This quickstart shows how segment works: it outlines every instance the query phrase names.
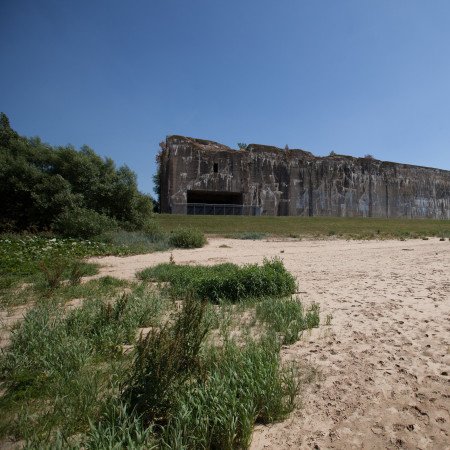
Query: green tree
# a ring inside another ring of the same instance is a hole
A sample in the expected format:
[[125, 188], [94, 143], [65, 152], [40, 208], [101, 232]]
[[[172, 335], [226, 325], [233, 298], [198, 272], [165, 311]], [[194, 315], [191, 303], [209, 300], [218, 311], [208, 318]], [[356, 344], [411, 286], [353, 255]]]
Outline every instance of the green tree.
[[[59, 147], [54, 148], [44, 143], [38, 138], [30, 138], [20, 137], [10, 126], [7, 116], [1, 112], [0, 119], [0, 197], [3, 206], [0, 218], [0, 229], [20, 230], [32, 227], [39, 229], [50, 228], [57, 218], [64, 213], [65, 221], [72, 210], [74, 215], [80, 209], [94, 211], [115, 221], [126, 229], [140, 229], [152, 215], [152, 198], [138, 191], [136, 174], [126, 166], [116, 168], [114, 161], [109, 158], [103, 158], [87, 145], [78, 150], [71, 146]], [[85, 217], [98, 217], [87, 212]]]

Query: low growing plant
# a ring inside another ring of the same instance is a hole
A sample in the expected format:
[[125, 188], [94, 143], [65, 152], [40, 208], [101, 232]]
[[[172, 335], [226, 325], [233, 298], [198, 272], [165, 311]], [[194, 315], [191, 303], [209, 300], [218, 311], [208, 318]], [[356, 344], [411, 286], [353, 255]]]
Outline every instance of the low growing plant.
[[197, 266], [162, 264], [144, 270], [138, 274], [139, 279], [166, 282], [171, 282], [170, 292], [175, 297], [183, 297], [191, 295], [197, 298], [218, 302], [222, 300], [226, 300], [235, 302], [245, 298], [260, 298], [268, 296], [280, 297], [289, 295], [296, 291], [296, 283], [294, 278], [285, 268], [281, 260], [274, 259], [272, 260], [265, 260], [261, 266], [254, 264], [245, 265], [241, 267], [234, 264], [229, 263], [212, 266]]
[[199, 230], [191, 228], [178, 228], [171, 233], [169, 237], [169, 244], [174, 247], [181, 248], [200, 248], [204, 246], [207, 241], [205, 235]]
[[319, 306], [315, 304], [311, 305], [305, 312], [302, 305], [298, 299], [292, 298], [279, 299], [273, 298], [267, 298], [256, 304], [256, 317], [268, 326], [270, 330], [282, 336], [282, 343], [289, 345], [297, 341], [301, 332], [307, 329], [319, 326]]
[[293, 409], [299, 386], [295, 371], [292, 366], [281, 367], [279, 348], [274, 339], [267, 337], [259, 342], [249, 341], [242, 347], [228, 340], [223, 348], [210, 348], [204, 362], [206, 374], [196, 382], [192, 382], [186, 390], [177, 393], [177, 399], [170, 419], [163, 431], [162, 440], [166, 448], [247, 448], [250, 444], [254, 423], [269, 423], [284, 418]]

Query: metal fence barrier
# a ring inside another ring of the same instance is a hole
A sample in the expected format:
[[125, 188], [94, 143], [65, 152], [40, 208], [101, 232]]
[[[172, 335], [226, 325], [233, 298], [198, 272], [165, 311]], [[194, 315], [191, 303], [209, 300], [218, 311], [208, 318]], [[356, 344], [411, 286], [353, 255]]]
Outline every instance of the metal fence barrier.
[[221, 204], [191, 203], [187, 203], [183, 204], [172, 204], [172, 213], [175, 214], [204, 215], [248, 215], [257, 216], [261, 215], [261, 206], [247, 205]]

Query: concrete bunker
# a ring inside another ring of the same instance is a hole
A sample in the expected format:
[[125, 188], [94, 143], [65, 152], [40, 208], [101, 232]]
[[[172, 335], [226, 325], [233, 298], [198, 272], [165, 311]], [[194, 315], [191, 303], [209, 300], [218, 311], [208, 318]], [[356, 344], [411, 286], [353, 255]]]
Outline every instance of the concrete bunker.
[[378, 160], [373, 158], [359, 158], [332, 153], [328, 156], [316, 156], [302, 149], [284, 149], [257, 144], [250, 144], [244, 149], [234, 149], [213, 141], [174, 135], [167, 137], [166, 141], [161, 143], [161, 151], [158, 156], [161, 212], [176, 214], [200, 214], [235, 215], [371, 217], [387, 218], [394, 217], [450, 219], [450, 171]]

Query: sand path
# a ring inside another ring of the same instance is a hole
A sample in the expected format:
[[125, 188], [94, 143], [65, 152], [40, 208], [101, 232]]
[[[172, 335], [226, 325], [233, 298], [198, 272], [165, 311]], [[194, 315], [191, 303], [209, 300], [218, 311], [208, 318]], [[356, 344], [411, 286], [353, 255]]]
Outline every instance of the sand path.
[[[333, 316], [331, 327], [323, 325], [294, 345], [283, 350], [283, 358], [311, 362], [320, 374], [304, 393], [301, 407], [284, 422], [256, 428], [251, 449], [348, 448], [450, 448], [450, 242], [436, 239], [399, 241], [249, 241], [225, 239], [212, 239], [204, 249], [172, 251], [176, 263], [213, 264], [228, 261], [239, 263], [261, 262], [264, 257], [281, 256], [287, 268], [298, 278], [300, 297], [306, 302], [320, 303], [322, 324], [329, 313]], [[132, 279], [136, 271], [148, 266], [169, 261], [170, 252], [121, 258], [111, 257], [91, 259], [104, 265], [100, 274]]]

